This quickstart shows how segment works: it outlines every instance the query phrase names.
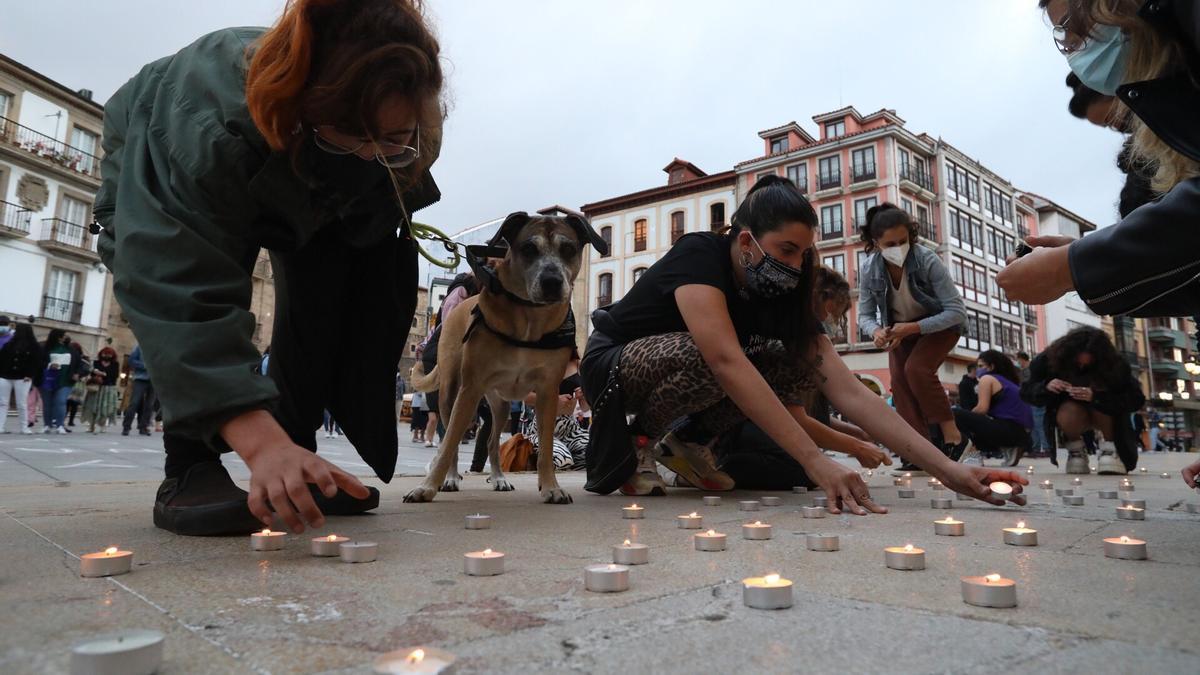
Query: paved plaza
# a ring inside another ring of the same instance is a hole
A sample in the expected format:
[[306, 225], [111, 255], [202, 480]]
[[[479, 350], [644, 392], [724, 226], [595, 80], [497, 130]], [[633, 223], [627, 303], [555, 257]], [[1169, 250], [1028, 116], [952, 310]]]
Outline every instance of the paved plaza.
[[[161, 437], [0, 435], [0, 673], [66, 673], [72, 643], [111, 630], [145, 628], [166, 634], [163, 673], [367, 673], [376, 655], [408, 646], [433, 646], [456, 655], [454, 673], [771, 672], [1009, 673], [1014, 672], [1195, 673], [1200, 662], [1200, 517], [1184, 507], [1200, 499], [1179, 480], [1178, 470], [1195, 455], [1144, 454], [1147, 473], [1132, 475], [1136, 496], [1147, 501], [1146, 521], [1117, 521], [1114, 501], [1098, 499], [1098, 489], [1117, 487], [1115, 477], [1083, 476], [1085, 505], [1072, 508], [1045, 491], [1033, 490], [1027, 508], [956, 502], [951, 512], [930, 509], [931, 489], [918, 479], [916, 499], [899, 499], [888, 475], [872, 476], [873, 494], [893, 511], [886, 516], [801, 518], [810, 495], [781, 494], [783, 505], [751, 514], [737, 511], [737, 500], [762, 493], [727, 493], [719, 506], [704, 506], [696, 490], [674, 489], [668, 497], [645, 499], [645, 520], [622, 520], [627, 498], [586, 494], [581, 473], [561, 476], [576, 503], [560, 507], [538, 502], [534, 475], [515, 475], [516, 492], [493, 493], [482, 477], [470, 476], [459, 494], [440, 494], [432, 504], [404, 504], [401, 497], [416, 483], [433, 450], [405, 445], [397, 479], [382, 488], [382, 504], [373, 515], [332, 519], [318, 534], [336, 533], [380, 543], [377, 562], [354, 565], [308, 555], [308, 534], [290, 537], [281, 552], [254, 553], [245, 538], [181, 538], [153, 528], [149, 512], [162, 469]], [[632, 568], [629, 592], [599, 595], [583, 589], [583, 567], [608, 560], [610, 547], [628, 537], [651, 546], [651, 564]], [[1019, 605], [1013, 609], [985, 609], [962, 603], [959, 577], [993, 572], [1016, 580]], [[740, 579], [776, 571], [795, 583], [795, 607], [778, 611], [751, 610], [743, 605]], [[102, 579], [81, 579], [76, 556], [112, 545], [135, 551], [133, 573]], [[674, 516], [695, 510], [709, 526], [730, 535], [727, 552], [695, 552], [689, 532], [677, 529]], [[507, 571], [499, 577], [464, 576], [462, 554], [489, 547], [507, 554]], [[903, 573], [884, 567], [883, 548], [907, 543], [927, 549], [928, 569]], [[1124, 534], [1148, 541], [1149, 561], [1105, 559], [1101, 539]], [[1018, 548], [1002, 544], [1001, 530], [1020, 520], [1039, 530], [1040, 547]], [[366, 470], [345, 440], [323, 441], [321, 453], [359, 475]], [[804, 549], [808, 531], [840, 534], [841, 551], [821, 554]], [[949, 513], [966, 522], [966, 537], [935, 537], [932, 522]], [[739, 525], [755, 518], [775, 525], [773, 540], [743, 541]], [[1045, 460], [1035, 460], [1032, 478], [1066, 486], [1070, 480]], [[491, 530], [465, 531], [463, 516], [478, 512], [494, 516]], [[248, 477], [243, 464], [230, 461], [236, 480]]]

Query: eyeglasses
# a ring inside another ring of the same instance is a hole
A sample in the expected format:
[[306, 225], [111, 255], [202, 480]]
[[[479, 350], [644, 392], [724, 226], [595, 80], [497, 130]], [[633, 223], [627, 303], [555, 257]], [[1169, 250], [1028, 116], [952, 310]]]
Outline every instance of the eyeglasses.
[[1086, 35], [1082, 36], [1072, 31], [1070, 27], [1070, 18], [1066, 17], [1061, 24], [1052, 26], [1052, 36], [1056, 47], [1062, 54], [1067, 55], [1078, 51], [1086, 45], [1087, 39]]
[[330, 139], [322, 135], [319, 128], [313, 127], [313, 134], [314, 143], [318, 148], [327, 153], [341, 156], [358, 153], [369, 144], [374, 146], [373, 158], [384, 166], [391, 168], [403, 168], [408, 166], [420, 157], [420, 127], [415, 128], [414, 135], [416, 139], [415, 147], [403, 144], [387, 143], [376, 143], [372, 141], [359, 141], [357, 145], [349, 146]]

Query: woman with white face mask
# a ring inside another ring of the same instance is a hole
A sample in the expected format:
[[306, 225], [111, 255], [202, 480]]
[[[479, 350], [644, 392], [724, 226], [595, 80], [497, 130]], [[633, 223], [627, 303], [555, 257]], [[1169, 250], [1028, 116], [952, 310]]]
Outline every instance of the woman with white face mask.
[[[886, 202], [869, 210], [861, 236], [867, 256], [859, 276], [858, 326], [864, 334], [872, 336], [877, 347], [889, 352], [889, 364], [895, 409], [915, 431], [928, 439], [930, 425], [940, 426], [943, 452], [947, 454], [963, 439], [936, 371], [959, 339], [966, 320], [965, 306], [945, 266], [934, 251], [918, 245], [917, 222], [911, 215], [894, 205]], [[906, 462], [898, 472], [921, 472], [922, 468]]]

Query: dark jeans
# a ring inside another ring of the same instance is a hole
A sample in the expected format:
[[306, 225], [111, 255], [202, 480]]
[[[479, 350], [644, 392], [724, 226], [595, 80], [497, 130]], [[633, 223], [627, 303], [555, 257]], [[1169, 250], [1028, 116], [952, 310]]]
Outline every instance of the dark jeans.
[[123, 422], [123, 428], [125, 432], [130, 431], [135, 414], [137, 418], [137, 424], [139, 431], [148, 431], [153, 421], [153, 407], [155, 396], [153, 386], [150, 380], [135, 380], [133, 386], [130, 400], [126, 410]]
[[796, 486], [814, 486], [801, 465], [777, 445], [759, 428], [752, 422], [747, 421], [723, 435], [716, 448], [719, 467], [731, 476], [739, 489], [760, 490], [790, 490]]
[[1031, 444], [1031, 433], [1018, 423], [1010, 420], [992, 418], [987, 415], [959, 409], [954, 409], [954, 416], [956, 424], [966, 439], [970, 439], [979, 450], [985, 452], [994, 452], [1007, 447], [1022, 447], [1028, 450]]
[[481, 400], [477, 409], [477, 416], [482, 416], [482, 423], [479, 428], [475, 439], [474, 452], [470, 468], [470, 472], [482, 472], [488, 456], [488, 440], [491, 434], [492, 424], [492, 412], [486, 400]]
[[43, 402], [43, 416], [45, 425], [53, 429], [64, 425], [66, 416], [67, 400], [72, 390], [71, 386], [65, 386], [56, 388], [43, 386], [41, 391]]

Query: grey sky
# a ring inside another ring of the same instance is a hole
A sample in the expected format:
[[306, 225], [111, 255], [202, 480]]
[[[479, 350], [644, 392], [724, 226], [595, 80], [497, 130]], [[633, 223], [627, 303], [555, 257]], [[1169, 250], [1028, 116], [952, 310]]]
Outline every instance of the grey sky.
[[[444, 200], [419, 216], [452, 232], [515, 210], [532, 210], [554, 203], [573, 206], [665, 183], [661, 168], [678, 155], [713, 173], [762, 153], [756, 132], [794, 119], [815, 133], [810, 116], [852, 104], [865, 114], [885, 106], [896, 110], [912, 130], [941, 137], [1024, 189], [1039, 192], [1103, 226], [1111, 223], [1122, 179], [1113, 162], [1121, 138], [1067, 115], [1066, 62], [1055, 50], [1034, 0], [860, 0], [856, 2], [675, 1], [535, 2], [531, 1], [433, 0], [427, 4], [442, 40], [452, 104], [442, 155], [434, 169]], [[227, 26], [269, 24], [282, 8], [281, 0], [107, 0], [103, 2], [0, 0], [0, 51], [73, 88], [92, 88], [101, 102], [149, 60], [174, 52], [205, 32]]]

